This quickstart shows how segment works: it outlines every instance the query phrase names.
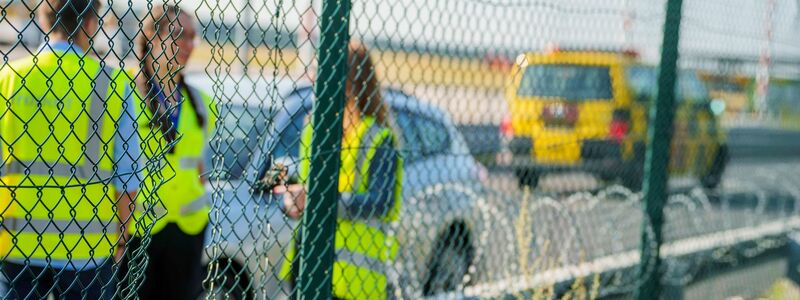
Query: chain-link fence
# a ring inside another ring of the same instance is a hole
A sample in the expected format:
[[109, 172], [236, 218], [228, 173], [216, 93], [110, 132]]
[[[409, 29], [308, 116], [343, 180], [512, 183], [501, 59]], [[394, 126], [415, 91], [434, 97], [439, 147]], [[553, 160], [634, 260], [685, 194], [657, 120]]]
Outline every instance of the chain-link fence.
[[[2, 106], [0, 137], [2, 141], [1, 186], [0, 244], [2, 261], [0, 268], [0, 293], [4, 299], [117, 299], [134, 298], [144, 281], [147, 262], [153, 260], [146, 250], [151, 241], [150, 237], [170, 206], [168, 193], [161, 189], [176, 180], [175, 151], [187, 158], [186, 150], [174, 148], [179, 137], [172, 123], [161, 122], [175, 110], [175, 86], [180, 86], [177, 66], [181, 63], [179, 38], [186, 25], [162, 10], [135, 11], [129, 4], [92, 0], [53, 0], [49, 1], [2, 1], [2, 65], [0, 71]], [[124, 18], [137, 20], [138, 26], [131, 27]], [[155, 93], [153, 81], [164, 88]]]
[[604, 1], [472, 0], [313, 0], [153, 1], [27, 0], [3, 2], [1, 87], [2, 195], [3, 294], [7, 298], [86, 298], [357, 299], [484, 298], [640, 299], [799, 298], [800, 241], [791, 234], [800, 224], [800, 165], [800, 3], [793, 1], [608, 0]]

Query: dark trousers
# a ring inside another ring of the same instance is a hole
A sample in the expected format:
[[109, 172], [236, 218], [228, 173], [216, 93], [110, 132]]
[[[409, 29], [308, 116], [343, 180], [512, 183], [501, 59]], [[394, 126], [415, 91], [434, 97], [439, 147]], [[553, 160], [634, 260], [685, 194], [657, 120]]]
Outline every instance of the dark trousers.
[[[148, 260], [143, 280], [137, 294], [142, 299], [173, 299], [178, 300], [187, 299], [196, 300], [202, 291], [203, 267], [201, 262], [204, 248], [205, 229], [199, 235], [189, 235], [181, 231], [175, 223], [169, 223], [164, 229], [153, 235], [145, 251]], [[129, 255], [141, 251], [142, 243], [141, 238], [133, 238], [130, 243]]]
[[74, 271], [49, 267], [28, 266], [21, 264], [6, 262], [2, 263], [2, 282], [3, 286], [0, 298], [7, 299], [46, 299], [50, 293], [57, 299], [111, 299], [115, 293], [116, 285], [112, 274], [113, 258], [108, 258], [106, 262], [96, 268]]

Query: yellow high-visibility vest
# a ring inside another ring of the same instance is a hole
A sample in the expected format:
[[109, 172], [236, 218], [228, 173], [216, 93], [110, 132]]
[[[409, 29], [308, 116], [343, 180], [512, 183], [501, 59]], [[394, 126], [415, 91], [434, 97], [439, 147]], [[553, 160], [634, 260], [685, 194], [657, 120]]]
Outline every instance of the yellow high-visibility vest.
[[[387, 229], [391, 222], [397, 221], [401, 208], [402, 172], [402, 159], [398, 156], [394, 194], [394, 204], [387, 214], [368, 219], [354, 219], [338, 218], [335, 239], [336, 259], [333, 266], [333, 296], [343, 299], [385, 299], [387, 295], [387, 279], [385, 269], [391, 266], [397, 255], [399, 244], [396, 238], [388, 233]], [[367, 192], [370, 175], [368, 172], [377, 148], [388, 139], [396, 139], [391, 130], [378, 125], [373, 117], [364, 117], [353, 131], [343, 137], [338, 189], [341, 194], [351, 193], [355, 194]], [[301, 139], [299, 174], [301, 182], [306, 182], [309, 175], [312, 130], [309, 124], [303, 131]], [[280, 273], [281, 278], [289, 278], [291, 271], [291, 265], [295, 255], [295, 249], [291, 247]]]
[[34, 56], [14, 61], [0, 69], [0, 112], [0, 132], [3, 163], [1, 168], [0, 209], [2, 213], [0, 236], [0, 255], [8, 260], [43, 259], [68, 262], [78, 266], [83, 262], [99, 261], [112, 255], [117, 243], [119, 221], [116, 216], [115, 187], [110, 183], [113, 176], [113, 154], [116, 123], [122, 111], [126, 88], [133, 89], [131, 77], [124, 72], [107, 67], [101, 67], [99, 62], [71, 51], [61, 52], [42, 52]]
[[[153, 235], [161, 231], [168, 223], [173, 222], [186, 234], [195, 235], [202, 232], [209, 220], [210, 202], [200, 178], [199, 165], [202, 161], [203, 151], [215, 127], [216, 114], [211, 97], [189, 85], [181, 89], [182, 97], [176, 140], [169, 145], [163, 137], [147, 139], [149, 143], [144, 147], [144, 153], [149, 156], [163, 153], [166, 164], [161, 172], [162, 180], [142, 182], [142, 193], [155, 193], [154, 197], [146, 203], [143, 200], [149, 197], [138, 197], [136, 215], [148, 214], [151, 218], [136, 218], [142, 220], [156, 220], [149, 233]], [[140, 130], [146, 130], [148, 134], [162, 135], [161, 131], [149, 125], [153, 115], [150, 109], [145, 109], [145, 116], [139, 124]], [[199, 102], [196, 112], [189, 99], [190, 93]], [[205, 129], [198, 124], [197, 114], [205, 118]], [[172, 152], [166, 151], [170, 147], [174, 147]], [[140, 230], [147, 228], [143, 226], [138, 226]]]

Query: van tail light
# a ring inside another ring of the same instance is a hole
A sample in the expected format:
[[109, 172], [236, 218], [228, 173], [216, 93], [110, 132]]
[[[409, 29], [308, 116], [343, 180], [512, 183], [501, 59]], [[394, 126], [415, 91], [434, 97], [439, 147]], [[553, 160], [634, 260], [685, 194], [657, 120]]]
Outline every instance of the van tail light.
[[512, 121], [510, 116], [505, 116], [507, 117], [504, 117], [500, 124], [500, 127], [499, 127], [501, 135], [506, 138], [512, 138], [514, 134], [514, 130], [512, 125]]
[[621, 143], [630, 131], [630, 111], [618, 109], [613, 112], [613, 115], [609, 130], [609, 132], [611, 139], [619, 143]]

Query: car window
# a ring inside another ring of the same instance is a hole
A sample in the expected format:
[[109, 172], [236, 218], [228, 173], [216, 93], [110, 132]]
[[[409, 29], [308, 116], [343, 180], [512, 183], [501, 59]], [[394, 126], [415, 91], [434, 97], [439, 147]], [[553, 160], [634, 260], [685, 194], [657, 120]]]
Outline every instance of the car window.
[[[629, 86], [637, 101], [645, 102], [653, 100], [657, 96], [658, 84], [658, 69], [654, 67], [642, 66], [633, 66], [626, 68], [626, 76]], [[676, 90], [677, 101], [688, 101], [695, 102], [708, 101], [708, 92], [707, 88], [694, 71], [679, 71], [679, 79], [677, 83]]]
[[[448, 152], [451, 146], [451, 140], [447, 127], [440, 121], [401, 109], [396, 109], [392, 112], [402, 140], [402, 152], [406, 161], [411, 162]], [[282, 115], [289, 113], [281, 109], [275, 119], [288, 118], [287, 121], [275, 121], [288, 123], [279, 134], [279, 137], [272, 150], [272, 157], [299, 157], [299, 152], [301, 135], [306, 122], [307, 113], [298, 113], [292, 116]], [[311, 97], [310, 91], [300, 95], [296, 94], [291, 97]], [[408, 97], [401, 94], [387, 93], [388, 97]], [[297, 101], [287, 97], [286, 103]]]
[[217, 155], [216, 159], [221, 159], [222, 168], [214, 168], [209, 177], [216, 180], [226, 180], [239, 179], [250, 159], [251, 154], [255, 152], [258, 144], [259, 135], [264, 133], [269, 118], [267, 112], [257, 107], [247, 107], [242, 105], [220, 106], [221, 124], [217, 128], [210, 142], [206, 147], [204, 160], [207, 165], [212, 166], [219, 161], [214, 161], [214, 156]]
[[[296, 106], [300, 106], [307, 98], [312, 97], [312, 93], [311, 89], [304, 89], [291, 94], [284, 102], [286, 105], [285, 109], [281, 109], [276, 118], [282, 124], [276, 124], [282, 127], [282, 132], [277, 133], [279, 137], [272, 150], [273, 157], [299, 157], [300, 141], [302, 132], [306, 124], [306, 118], [309, 112], [301, 108], [296, 112], [294, 111]], [[290, 105], [294, 108], [289, 108]]]
[[305, 126], [305, 114], [297, 114], [292, 117], [291, 121], [281, 134], [273, 153], [274, 156], [279, 157], [286, 156], [295, 157], [299, 157], [299, 149], [302, 132]]
[[402, 146], [401, 152], [402, 152], [406, 161], [415, 161], [422, 157], [423, 150], [422, 149], [423, 143], [412, 117], [411, 114], [403, 110], [394, 111], [395, 120], [401, 132]]
[[402, 151], [406, 161], [411, 162], [437, 155], [445, 153], [449, 150], [451, 144], [451, 140], [446, 126], [437, 120], [428, 117], [402, 110], [395, 110], [395, 119], [400, 130], [403, 141], [403, 147]]
[[797, 101], [800, 96], [800, 82], [796, 81], [789, 82], [770, 82], [767, 94], [767, 103], [769, 111], [773, 113], [787, 113], [797, 111]]
[[449, 149], [450, 143], [450, 138], [446, 127], [442, 123], [426, 117], [420, 117], [416, 119], [417, 121], [417, 126], [424, 146], [423, 155], [427, 157], [428, 156], [439, 155], [445, 153]]
[[612, 99], [612, 85], [609, 67], [562, 64], [546, 64], [544, 65], [531, 65], [525, 68], [523, 77], [516, 95], [526, 97], [551, 97], [574, 102], [601, 99]]
[[655, 98], [657, 91], [657, 74], [656, 69], [644, 67], [630, 67], [626, 69], [626, 73], [628, 84], [637, 101], [644, 102], [650, 101], [650, 100]]
[[682, 99], [687, 101], [698, 102], [705, 102], [709, 100], [708, 91], [704, 83], [700, 79], [696, 72], [690, 71], [681, 71], [679, 77], [679, 81], [678, 85], [680, 94]]

